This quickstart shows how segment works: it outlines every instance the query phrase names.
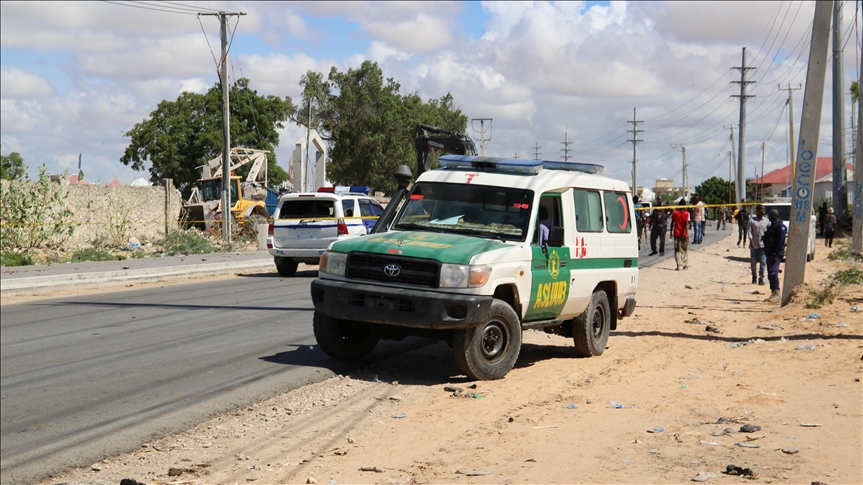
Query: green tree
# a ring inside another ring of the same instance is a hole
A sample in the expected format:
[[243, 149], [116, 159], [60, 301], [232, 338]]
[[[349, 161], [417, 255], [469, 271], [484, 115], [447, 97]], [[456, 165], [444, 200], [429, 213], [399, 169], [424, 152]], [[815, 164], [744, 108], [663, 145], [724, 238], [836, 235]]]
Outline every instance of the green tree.
[[730, 182], [724, 179], [715, 176], [702, 182], [702, 184], [695, 187], [695, 193], [702, 197], [707, 205], [729, 203], [729, 193], [731, 203], [734, 203], [735, 185], [734, 181]]
[[0, 179], [9, 180], [21, 180], [26, 175], [28, 167], [24, 163], [23, 159], [18, 152], [12, 152], [8, 155], [0, 155]]
[[[198, 167], [222, 153], [222, 99], [220, 82], [203, 94], [184, 92], [174, 101], [162, 101], [147, 119], [137, 124], [124, 135], [132, 139], [120, 160], [123, 164], [141, 172], [149, 161], [150, 180], [155, 183], [164, 178], [172, 178], [176, 186], [188, 196], [192, 184], [202, 175]], [[290, 97], [282, 99], [275, 96], [261, 96], [248, 87], [249, 79], [241, 78], [229, 89], [231, 145], [270, 151], [267, 168], [269, 183], [278, 184], [287, 179], [288, 173], [278, 166], [274, 148], [279, 142], [278, 130], [282, 127], [293, 107]], [[247, 165], [238, 170], [238, 175], [245, 176], [251, 167]]]
[[[291, 120], [302, 126], [311, 126], [329, 143], [327, 176], [332, 182], [342, 185], [367, 185], [390, 194], [396, 187], [393, 175], [398, 165], [406, 164], [414, 170], [416, 163], [414, 144], [416, 124], [422, 123], [456, 131], [465, 131], [468, 118], [454, 107], [454, 100], [450, 94], [424, 102], [417, 93], [402, 94], [400, 84], [391, 78], [385, 78], [377, 63], [366, 61], [359, 68], [341, 72], [333, 67], [325, 81], [323, 74], [309, 71], [301, 79], [300, 84], [303, 88], [303, 102], [291, 112]], [[310, 102], [312, 106], [311, 119], [309, 113]]]
[[852, 95], [852, 103], [854, 103], [858, 101], [860, 96], [859, 95], [859, 91], [858, 82], [855, 81], [851, 83], [850, 91]]

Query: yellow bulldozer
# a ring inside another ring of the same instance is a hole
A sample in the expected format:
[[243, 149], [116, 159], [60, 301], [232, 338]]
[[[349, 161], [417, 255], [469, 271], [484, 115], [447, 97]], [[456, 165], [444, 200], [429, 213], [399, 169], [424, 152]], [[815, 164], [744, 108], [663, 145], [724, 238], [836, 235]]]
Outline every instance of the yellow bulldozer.
[[[232, 203], [230, 214], [232, 224], [236, 229], [254, 232], [257, 224], [266, 223], [269, 217], [264, 202], [267, 192], [267, 151], [240, 147], [234, 147], [230, 153], [230, 199]], [[205, 230], [220, 227], [224, 216], [222, 208], [222, 155], [197, 168], [202, 169], [202, 178], [198, 180], [188, 200], [184, 201], [180, 220], [188, 227], [195, 227]], [[244, 182], [239, 176], [234, 176], [234, 170], [249, 163], [253, 164]]]

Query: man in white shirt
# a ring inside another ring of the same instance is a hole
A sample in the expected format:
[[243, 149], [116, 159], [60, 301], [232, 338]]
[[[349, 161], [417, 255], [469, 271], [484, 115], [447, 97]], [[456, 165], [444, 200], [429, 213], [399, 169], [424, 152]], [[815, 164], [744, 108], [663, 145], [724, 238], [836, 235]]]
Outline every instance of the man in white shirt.
[[[756, 215], [749, 219], [747, 231], [749, 237], [750, 263], [752, 279], [752, 283], [760, 285], [764, 285], [764, 278], [767, 261], [763, 245], [762, 237], [770, 225], [770, 221], [764, 217], [765, 213], [765, 207], [760, 204], [756, 206]], [[758, 266], [758, 272], [756, 280], [756, 266]]]

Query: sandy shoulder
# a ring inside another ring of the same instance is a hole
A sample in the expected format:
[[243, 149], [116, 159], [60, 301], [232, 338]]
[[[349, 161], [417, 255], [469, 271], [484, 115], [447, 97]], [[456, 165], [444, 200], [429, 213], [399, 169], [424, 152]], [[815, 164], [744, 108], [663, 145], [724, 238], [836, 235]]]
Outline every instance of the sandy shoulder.
[[[44, 482], [115, 483], [126, 477], [148, 483], [683, 483], [700, 473], [712, 483], [741, 480], [721, 474], [729, 463], [754, 470], [765, 483], [863, 483], [863, 360], [863, 314], [848, 310], [854, 304], [863, 310], [863, 288], [848, 289], [828, 307], [808, 311], [800, 301], [783, 308], [761, 302], [770, 289], [749, 284], [748, 250], [738, 249], [730, 237], [714, 245], [690, 251], [690, 270], [675, 272], [673, 259], [641, 271], [636, 315], [621, 322], [602, 357], [575, 358], [570, 339], [529, 330], [516, 368], [503, 380], [473, 383], [458, 376], [449, 347], [441, 343], [379, 362], [359, 372], [311, 385], [211, 420], [184, 432], [142, 445], [138, 452], [118, 456]], [[807, 264], [806, 282], [813, 287], [849, 263], [826, 261], [826, 249], [819, 247], [815, 262]], [[736, 431], [746, 424], [762, 427], [758, 432], [717, 435], [728, 427]], [[464, 388], [461, 398], [444, 390], [445, 385]], [[720, 333], [706, 332], [705, 326], [718, 327]], [[622, 410], [609, 405], [610, 401], [623, 404]]]

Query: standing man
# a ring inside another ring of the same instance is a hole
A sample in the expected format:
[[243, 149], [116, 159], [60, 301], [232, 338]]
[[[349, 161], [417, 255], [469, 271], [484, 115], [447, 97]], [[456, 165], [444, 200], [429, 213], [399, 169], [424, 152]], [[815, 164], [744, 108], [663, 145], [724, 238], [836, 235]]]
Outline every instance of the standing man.
[[767, 258], [767, 268], [769, 284], [770, 284], [771, 294], [765, 301], [770, 303], [781, 302], [781, 296], [779, 284], [779, 279], [780, 265], [785, 253], [785, 241], [787, 233], [787, 229], [780, 218], [777, 209], [771, 209], [768, 213], [768, 218], [771, 223], [763, 237], [763, 248]]
[[688, 211], [679, 206], [672, 212], [672, 235], [674, 239], [674, 246], [676, 266], [677, 271], [688, 269], [688, 239], [687, 226], [690, 219]]
[[656, 206], [651, 213], [650, 218], [651, 230], [650, 234], [651, 252], [649, 255], [657, 255], [657, 238], [659, 239], [659, 249], [658, 254], [664, 255], [666, 231], [667, 227], [667, 219], [668, 215], [665, 210], [661, 209], [662, 203], [662, 198], [658, 197]]
[[827, 212], [823, 219], [822, 223], [823, 227], [823, 234], [825, 238], [825, 247], [831, 247], [834, 239], [837, 222], [836, 216], [834, 214], [834, 209], [831, 207], [827, 209]]
[[700, 196], [695, 196], [696, 203], [693, 212], [693, 224], [695, 232], [693, 244], [702, 244], [703, 238], [706, 217], [705, 216], [705, 205]]
[[765, 217], [765, 210], [764, 205], [760, 204], [756, 206], [756, 215], [749, 220], [747, 232], [748, 231], [750, 255], [750, 263], [752, 279], [752, 284], [756, 284], [756, 266], [758, 266], [757, 281], [757, 285], [764, 285], [764, 276], [767, 260], [762, 239], [771, 223]]
[[717, 213], [717, 232], [720, 228], [720, 223], [723, 230], [725, 230], [726, 226], [727, 210], [725, 206], [719, 206]]
[[641, 246], [642, 236], [644, 232], [645, 220], [643, 210], [639, 210], [642, 208], [639, 202], [639, 196], [635, 195], [631, 198], [633, 198], [633, 204], [635, 208], [635, 214], [636, 226], [638, 238], [638, 249], [640, 252]]
[[737, 246], [740, 247], [741, 243], [746, 244], [748, 222], [749, 218], [749, 214], [744, 203], [746, 199], [741, 199], [741, 207], [735, 216], [736, 221], [738, 225], [738, 241]]
[[826, 200], [819, 209], [818, 215], [818, 219], [819, 233], [822, 237], [825, 236], [825, 219], [828, 213], [827, 205]]

